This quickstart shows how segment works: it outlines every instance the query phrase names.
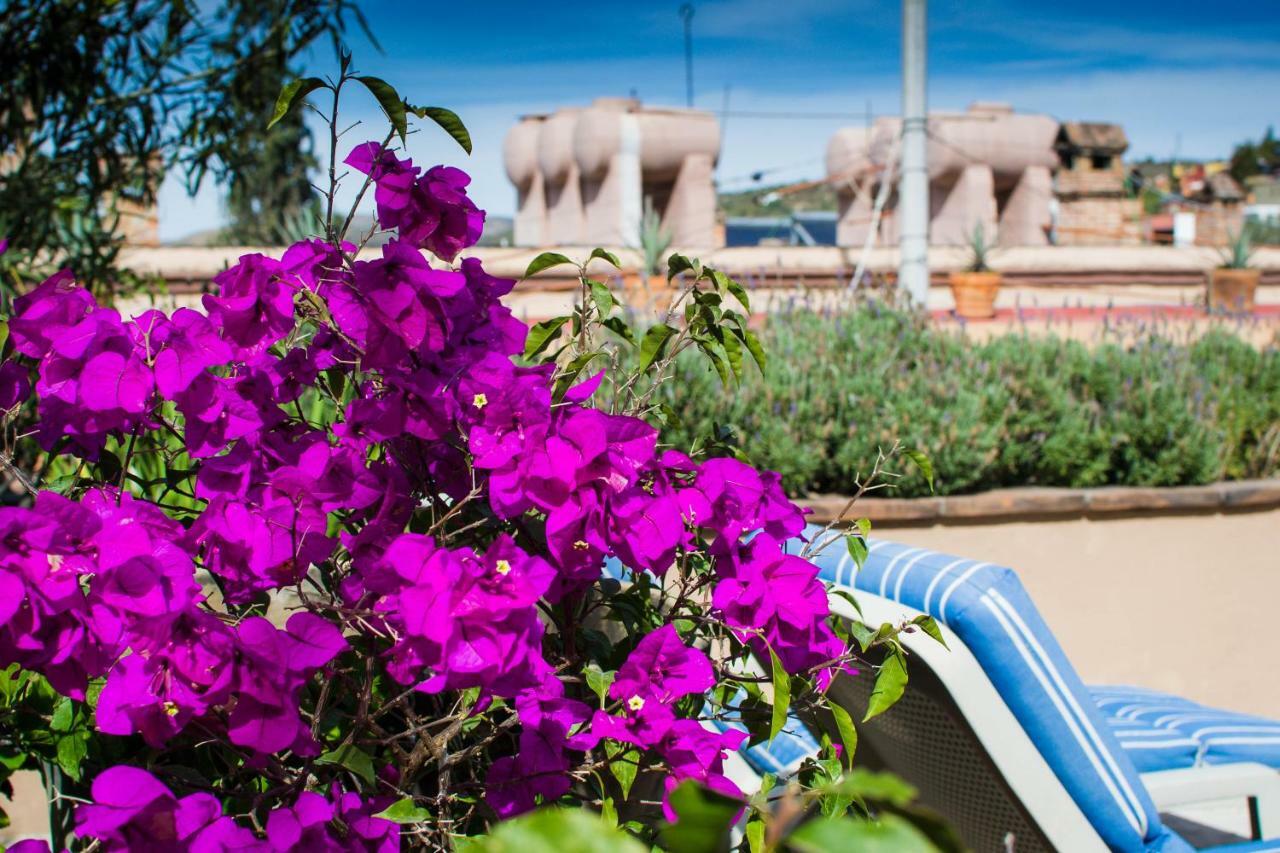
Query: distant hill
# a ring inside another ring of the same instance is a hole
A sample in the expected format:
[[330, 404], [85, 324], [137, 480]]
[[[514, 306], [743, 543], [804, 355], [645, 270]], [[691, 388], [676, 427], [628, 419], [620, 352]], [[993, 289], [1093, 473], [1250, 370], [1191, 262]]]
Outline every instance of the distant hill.
[[767, 203], [762, 202], [763, 198], [789, 185], [762, 186], [745, 191], [719, 194], [719, 203], [725, 217], [784, 216], [795, 211], [836, 211], [838, 207], [834, 186], [823, 184], [818, 186], [800, 190], [772, 199]]

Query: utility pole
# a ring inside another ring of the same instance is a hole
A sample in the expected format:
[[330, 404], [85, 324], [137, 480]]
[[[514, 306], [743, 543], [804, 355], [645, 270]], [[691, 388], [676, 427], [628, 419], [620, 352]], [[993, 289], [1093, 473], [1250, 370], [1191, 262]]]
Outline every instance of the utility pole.
[[693, 108], [693, 63], [691, 25], [695, 11], [692, 3], [684, 3], [678, 11], [684, 23], [685, 62], [686, 68], [686, 99], [688, 108]]
[[928, 259], [929, 181], [927, 159], [926, 40], [927, 0], [902, 0], [902, 79], [902, 152], [897, 213], [899, 218], [900, 252], [898, 283], [916, 305], [923, 307], [926, 301], [930, 278]]

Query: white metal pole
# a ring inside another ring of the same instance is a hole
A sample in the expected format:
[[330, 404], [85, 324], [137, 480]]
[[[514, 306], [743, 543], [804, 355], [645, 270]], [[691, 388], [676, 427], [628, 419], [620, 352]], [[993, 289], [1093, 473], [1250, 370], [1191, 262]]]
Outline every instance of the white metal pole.
[[929, 285], [928, 246], [929, 200], [927, 149], [926, 55], [927, 51], [926, 34], [927, 0], [903, 0], [902, 71], [903, 84], [902, 101], [903, 115], [901, 168], [897, 211], [900, 237], [899, 285], [917, 305], [924, 307]]

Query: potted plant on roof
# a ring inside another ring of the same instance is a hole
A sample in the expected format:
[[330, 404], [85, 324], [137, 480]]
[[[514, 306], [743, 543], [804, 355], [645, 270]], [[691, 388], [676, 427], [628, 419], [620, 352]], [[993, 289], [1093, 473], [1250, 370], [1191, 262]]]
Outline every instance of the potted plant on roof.
[[970, 260], [965, 270], [950, 273], [950, 282], [957, 316], [967, 319], [990, 319], [996, 314], [994, 305], [1002, 280], [1002, 274], [990, 268], [988, 262], [993, 246], [987, 239], [983, 226], [979, 222], [969, 237]]
[[661, 219], [654, 207], [651, 197], [646, 196], [640, 231], [640, 245], [642, 257], [642, 267], [638, 272], [626, 274], [624, 278], [625, 295], [630, 305], [650, 311], [665, 311], [669, 303], [669, 284], [663, 270], [664, 257], [672, 241], [670, 234], [661, 224]]
[[1260, 278], [1261, 270], [1249, 267], [1254, 249], [1249, 232], [1245, 227], [1238, 232], [1229, 235], [1227, 249], [1221, 253], [1222, 261], [1220, 266], [1210, 271], [1208, 284], [1207, 301], [1209, 310], [1230, 313], [1251, 313], [1254, 308], [1256, 291]]

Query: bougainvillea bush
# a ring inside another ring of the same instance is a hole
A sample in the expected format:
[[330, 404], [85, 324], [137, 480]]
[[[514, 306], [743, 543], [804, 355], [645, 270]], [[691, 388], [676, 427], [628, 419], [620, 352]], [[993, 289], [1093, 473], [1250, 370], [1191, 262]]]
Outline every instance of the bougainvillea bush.
[[[45, 456], [37, 474], [4, 457], [7, 471], [30, 491], [24, 505], [0, 509], [0, 755], [5, 771], [40, 765], [51, 790], [55, 845], [98, 850], [401, 850], [479, 845], [498, 822], [553, 804], [585, 807], [642, 840], [688, 850], [707, 809], [746, 826], [742, 843], [756, 850], [783, 842], [764, 798], [746, 802], [723, 768], [728, 750], [777, 734], [791, 710], [816, 714], [832, 677], [856, 672], [861, 648], [830, 616], [828, 594], [810, 563], [781, 549], [804, 528], [803, 514], [784, 497], [778, 477], [731, 458], [696, 458], [662, 442], [654, 393], [681, 351], [699, 349], [730, 382], [760, 347], [732, 303], [747, 296], [725, 276], [676, 255], [670, 265], [682, 288], [669, 315], [640, 331], [582, 266], [582, 300], [573, 314], [527, 329], [501, 301], [514, 285], [458, 254], [479, 239], [485, 216], [467, 196], [468, 176], [451, 166], [423, 169], [395, 152], [409, 114], [433, 120], [469, 147], [467, 133], [452, 112], [408, 105], [383, 81], [350, 75], [346, 60], [336, 81], [300, 80], [282, 93], [280, 112], [320, 89], [332, 92], [335, 136], [339, 90], [357, 80], [377, 97], [393, 123], [387, 138], [331, 155], [329, 206], [342, 176], [359, 181], [392, 239], [378, 254], [363, 253], [338, 224], [274, 257], [247, 254], [218, 277], [202, 308], [124, 318], [60, 272], [15, 301], [0, 376], [9, 442], [35, 443]], [[854, 744], [847, 713], [834, 709], [844, 743], [827, 746], [791, 795], [800, 810], [832, 815], [876, 800], [839, 781]], [[873, 640], [894, 654], [895, 631], [887, 626]], [[530, 271], [568, 261], [548, 253]], [[595, 264], [617, 261], [598, 249]]]

